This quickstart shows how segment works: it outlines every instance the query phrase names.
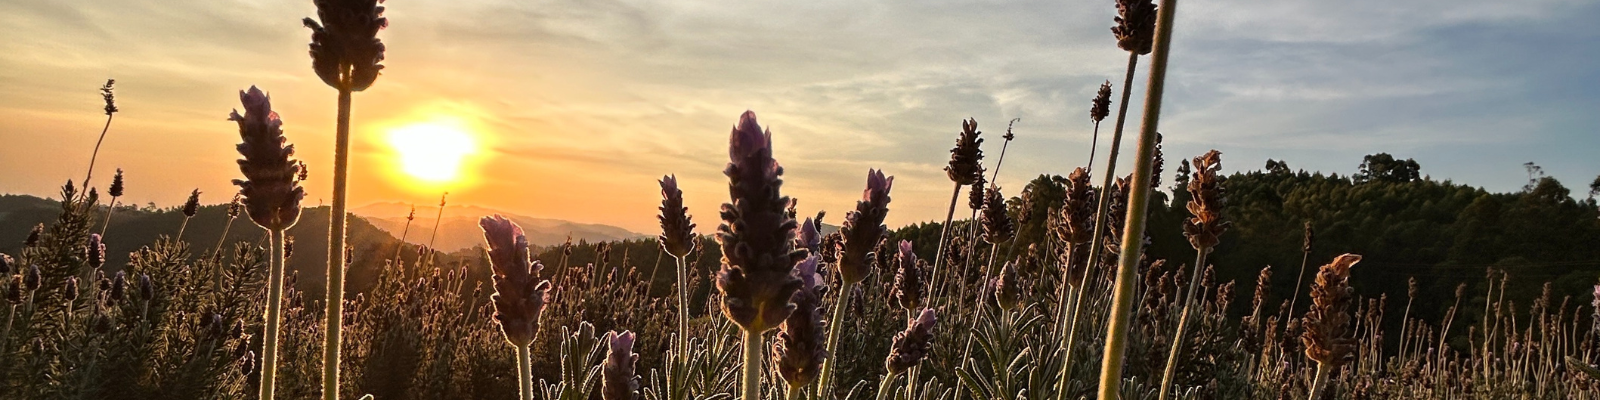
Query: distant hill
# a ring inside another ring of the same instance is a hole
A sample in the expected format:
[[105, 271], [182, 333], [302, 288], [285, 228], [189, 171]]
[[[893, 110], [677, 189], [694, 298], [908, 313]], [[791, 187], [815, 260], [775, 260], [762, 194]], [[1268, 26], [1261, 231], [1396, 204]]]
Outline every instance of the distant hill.
[[[479, 219], [484, 216], [498, 214], [510, 219], [522, 226], [530, 243], [535, 246], [551, 246], [563, 243], [570, 236], [574, 241], [583, 240], [590, 242], [613, 241], [641, 238], [648, 236], [610, 225], [580, 223], [555, 219], [529, 217], [481, 207], [452, 205], [445, 207], [442, 220], [439, 224], [439, 233], [434, 243], [434, 248], [448, 252], [471, 248], [482, 243], [482, 232], [478, 225]], [[352, 209], [351, 213], [361, 216], [374, 226], [396, 237], [404, 234], [407, 243], [427, 245], [433, 233], [434, 224], [439, 208], [434, 206], [417, 206], [415, 219], [406, 232], [407, 217], [412, 205], [394, 202], [372, 204]]]

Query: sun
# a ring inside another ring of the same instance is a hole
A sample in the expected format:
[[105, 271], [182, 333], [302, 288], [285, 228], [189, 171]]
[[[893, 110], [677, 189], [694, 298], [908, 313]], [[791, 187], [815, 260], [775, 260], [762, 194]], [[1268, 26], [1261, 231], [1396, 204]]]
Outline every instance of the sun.
[[388, 143], [398, 155], [399, 166], [406, 175], [428, 184], [443, 184], [455, 182], [461, 179], [462, 164], [467, 157], [476, 151], [476, 144], [473, 137], [460, 127], [441, 123], [417, 123], [392, 129], [388, 135]]

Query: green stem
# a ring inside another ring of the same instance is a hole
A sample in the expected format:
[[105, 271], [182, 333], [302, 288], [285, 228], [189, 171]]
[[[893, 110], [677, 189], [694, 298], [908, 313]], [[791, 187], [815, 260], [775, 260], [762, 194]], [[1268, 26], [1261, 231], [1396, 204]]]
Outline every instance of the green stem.
[[109, 226], [109, 222], [111, 217], [115, 210], [115, 206], [117, 202], [117, 197], [113, 196], [109, 204], [107, 214], [103, 223], [102, 229], [100, 233], [103, 238]]
[[816, 394], [821, 399], [831, 398], [830, 384], [835, 371], [835, 362], [838, 345], [844, 323], [845, 310], [853, 293], [854, 284], [843, 284], [834, 307], [832, 318], [829, 322], [829, 333], [826, 345], [827, 352], [830, 356], [824, 359], [821, 371], [821, 377]]
[[[1111, 140], [1111, 147], [1108, 152], [1107, 171], [1103, 174], [1103, 183], [1100, 187], [1094, 230], [1087, 257], [1083, 282], [1079, 286], [1079, 291], [1086, 292], [1088, 284], [1093, 281], [1093, 277], [1104, 247], [1103, 241], [1106, 234], [1107, 224], [1103, 222], [1108, 211], [1109, 200], [1115, 178], [1116, 164], [1119, 155], [1131, 91], [1131, 87], [1136, 69], [1139, 53], [1130, 51], [1118, 113]], [[1069, 361], [1064, 366], [1062, 377], [1058, 383], [1057, 400], [1067, 400], [1066, 390], [1067, 378], [1071, 372], [1071, 365]], [[1073, 337], [1064, 337], [1062, 346], [1065, 350], [1065, 360], [1071, 360], [1074, 348]], [[1070, 313], [1075, 316], [1081, 314], [1081, 302], [1078, 302]], [[1069, 326], [1069, 336], [1072, 330]]]
[[1076, 286], [1070, 283], [1071, 256], [1074, 246], [1072, 243], [1066, 243], [1065, 248], [1065, 252], [1068, 262], [1061, 265], [1061, 279], [1058, 288], [1058, 298], [1057, 325], [1055, 334], [1060, 335], [1066, 333], [1071, 309], [1069, 301]]
[[534, 390], [531, 369], [531, 345], [516, 345], [516, 353], [519, 377], [520, 398], [523, 400], [534, 400], [533, 394]]
[[[954, 212], [961, 189], [962, 185], [956, 181], [947, 213], [947, 217], [944, 223], [941, 227], [941, 234], [933, 268], [929, 276], [935, 279], [946, 280], [939, 273], [940, 268], [944, 261], [944, 253], [946, 249], [947, 239], [951, 230], [950, 225], [953, 219]], [[930, 289], [929, 298], [927, 304], [931, 307], [933, 306], [932, 302], [937, 294], [933, 293]], [[943, 285], [931, 285], [930, 287], [939, 288]]]
[[1158, 400], [1165, 400], [1169, 398], [1171, 386], [1172, 386], [1178, 361], [1178, 357], [1188, 328], [1191, 311], [1196, 298], [1196, 293], [1199, 288], [1199, 282], [1202, 280], [1200, 274], [1210, 247], [1197, 249], [1197, 254], [1190, 278], [1188, 290], [1185, 294], [1185, 302], [1181, 312], [1176, 334], [1173, 339], [1164, 371]]
[[891, 396], [893, 384], [898, 378], [899, 374], [886, 374], [880, 382], [880, 386], [875, 400], [889, 400]]
[[1295, 283], [1295, 291], [1293, 297], [1292, 295], [1289, 311], [1289, 315], [1291, 316], [1295, 315], [1294, 311], [1299, 295], [1301, 287], [1309, 256], [1309, 252], [1303, 252], [1302, 262], [1300, 266], [1300, 270]]
[[1139, 279], [1137, 273], [1142, 248], [1151, 189], [1153, 160], [1166, 71], [1177, 0], [1162, 0], [1159, 9], [1145, 103], [1133, 183], [1130, 189], [1129, 203], [1112, 307], [1109, 317], [1102, 365], [1098, 400], [1115, 400], [1120, 398], [1120, 388], [1131, 321], [1129, 317], [1136, 300], [1135, 289]]
[[92, 177], [92, 173], [98, 156], [98, 152], [109, 129], [114, 114], [108, 114], [105, 124], [101, 133], [98, 138], [94, 149], [92, 153], [91, 159], [86, 176], [82, 183], [82, 187], [85, 188], [83, 194], [87, 199], [87, 190], [90, 186], [90, 181]]
[[803, 386], [791, 385], [787, 388], [786, 398], [788, 400], [802, 400], [802, 390]]
[[677, 271], [678, 284], [679, 314], [678, 352], [680, 357], [686, 357], [688, 350], [688, 345], [690, 332], [688, 326], [689, 315], [688, 294], [687, 286], [688, 282], [686, 260], [680, 257], [675, 257], [675, 263]]
[[[999, 248], [999, 244], [992, 244], [991, 257], [988, 264], [985, 268], [982, 281], [980, 282], [977, 296], [974, 307], [975, 308], [972, 321], [967, 332], [976, 332], [977, 326], [979, 321], [983, 315], [984, 306], [986, 305], [985, 297], [987, 292], [988, 284]], [[963, 365], [970, 356], [970, 351], [974, 335], [965, 335], [966, 337], [962, 357], [957, 361]]]
[[269, 282], [267, 298], [268, 303], [266, 312], [260, 378], [260, 400], [272, 400], [274, 395], [278, 345], [285, 263], [284, 230], [280, 229], [270, 230], [271, 245], [269, 265]]
[[1308, 400], [1315, 400], [1319, 399], [1322, 392], [1326, 391], [1330, 374], [1329, 368], [1326, 365], [1319, 363], [1315, 375], [1313, 382], [1308, 394]]
[[743, 355], [742, 400], [761, 400], [760, 382], [763, 360], [764, 338], [760, 332], [745, 331], [743, 339]]
[[[215, 247], [213, 254], [220, 254], [221, 249], [226, 242], [227, 236], [236, 217], [230, 217], [225, 225], [225, 229], [220, 236], [217, 244]], [[277, 244], [281, 246], [281, 243]]]
[[647, 281], [647, 284], [645, 294], [647, 298], [652, 297], [653, 295], [653, 286], [659, 272], [659, 266], [661, 261], [666, 254], [665, 251], [658, 246], [658, 255], [652, 267], [651, 275]]
[[330, 217], [325, 322], [325, 335], [323, 365], [323, 399], [328, 400], [337, 400], [339, 395], [339, 384], [340, 348], [342, 332], [344, 278], [346, 229], [346, 210], [349, 162], [349, 123], [351, 108], [351, 91], [348, 86], [338, 88], [338, 100], [334, 176], [332, 202]]
[[188, 223], [192, 217], [185, 216], [184, 222], [180, 225], [180, 229], [174, 239], [174, 242], [178, 242], [182, 240], [181, 239]]
[[[1092, 172], [1092, 167], [1097, 147], [1098, 137], [1098, 129], [1100, 125], [1100, 121], [1096, 120], [1093, 125], [1093, 132], [1091, 146], [1091, 152], [1088, 160], [1088, 164], [1085, 169], [1086, 172]], [[1125, 96], [1123, 104], [1126, 104], [1126, 98]], [[1127, 84], [1125, 87], [1124, 93], [1126, 93]], [[1119, 121], [1121, 118], [1119, 115]]]

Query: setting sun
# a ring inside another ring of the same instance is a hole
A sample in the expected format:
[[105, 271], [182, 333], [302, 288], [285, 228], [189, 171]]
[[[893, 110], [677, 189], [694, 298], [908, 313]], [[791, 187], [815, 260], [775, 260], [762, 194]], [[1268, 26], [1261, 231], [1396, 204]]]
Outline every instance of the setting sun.
[[460, 178], [463, 161], [469, 155], [475, 152], [476, 144], [472, 136], [459, 127], [433, 123], [419, 123], [396, 128], [389, 133], [389, 143], [398, 155], [398, 163], [405, 174], [425, 182], [434, 184], [454, 182]]

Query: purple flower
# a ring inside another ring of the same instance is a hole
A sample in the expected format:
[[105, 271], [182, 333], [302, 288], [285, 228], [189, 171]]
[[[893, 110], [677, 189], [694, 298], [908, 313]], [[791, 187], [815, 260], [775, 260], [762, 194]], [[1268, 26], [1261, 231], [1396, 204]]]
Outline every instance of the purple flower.
[[[240, 92], [241, 101], [245, 109], [245, 115], [240, 115], [236, 110], [230, 114], [230, 120], [237, 121], [242, 142], [235, 147], [244, 158], [238, 161], [239, 167], [246, 179], [232, 181], [240, 187], [241, 201], [253, 222], [262, 227], [271, 230], [287, 229], [295, 224], [300, 214], [300, 203], [305, 194], [298, 181], [299, 165], [293, 158], [294, 146], [286, 144], [281, 127], [282, 123], [278, 116], [271, 108], [269, 96], [253, 85], [249, 90]], [[193, 202], [198, 203], [197, 192], [191, 198]]]
[[906, 330], [896, 334], [893, 340], [890, 353], [886, 359], [885, 366], [890, 375], [898, 375], [919, 364], [931, 351], [933, 332], [937, 321], [936, 312], [932, 309], [924, 309], [918, 318], [909, 322]]
[[494, 318], [499, 322], [508, 341], [517, 346], [529, 346], [538, 331], [538, 318], [547, 301], [546, 297], [551, 286], [549, 281], [540, 279], [539, 275], [542, 265], [537, 261], [530, 261], [528, 250], [528, 242], [521, 228], [511, 221], [499, 215], [480, 219], [480, 226], [484, 232], [493, 274], [493, 283], [496, 293], [491, 297], [496, 311]]
[[716, 235], [722, 249], [722, 266], [715, 278], [716, 287], [723, 293], [724, 314], [747, 332], [761, 333], [774, 328], [788, 317], [795, 307], [789, 300], [802, 283], [790, 273], [795, 265], [806, 257], [806, 250], [795, 249], [796, 221], [786, 214], [791, 200], [780, 193], [783, 169], [772, 156], [770, 131], [764, 132], [758, 124], [754, 113], [746, 111], [732, 132], [730, 140], [730, 162], [723, 173], [729, 178], [730, 202], [722, 205], [720, 215], [723, 221]]
[[868, 256], [882, 239], [888, 229], [883, 223], [888, 211], [889, 195], [893, 182], [893, 176], [885, 176], [882, 171], [869, 169], [867, 176], [867, 186], [863, 193], [863, 198], [858, 202], [855, 210], [847, 214], [840, 230], [844, 239], [844, 248], [839, 260], [839, 269], [843, 280], [847, 285], [863, 281], [869, 272]]
[[688, 213], [683, 201], [683, 192], [679, 188], [675, 175], [665, 176], [659, 181], [663, 198], [658, 219], [662, 228], [662, 233], [658, 238], [663, 250], [677, 258], [683, 258], [695, 249], [698, 243], [692, 230], [696, 227]]
[[818, 257], [813, 255], [796, 266], [793, 273], [802, 281], [802, 288], [795, 293], [791, 300], [797, 307], [780, 326], [772, 351], [780, 375], [790, 386], [807, 386], [819, 376], [821, 363], [829, 356], [825, 348], [828, 323], [824, 317], [820, 279], [817, 273]]
[[626, 330], [620, 333], [614, 331], [607, 333], [608, 351], [607, 356], [602, 368], [602, 395], [604, 400], [632, 400], [638, 397], [639, 384], [635, 366], [640, 356], [632, 351], [636, 338], [635, 334]]

